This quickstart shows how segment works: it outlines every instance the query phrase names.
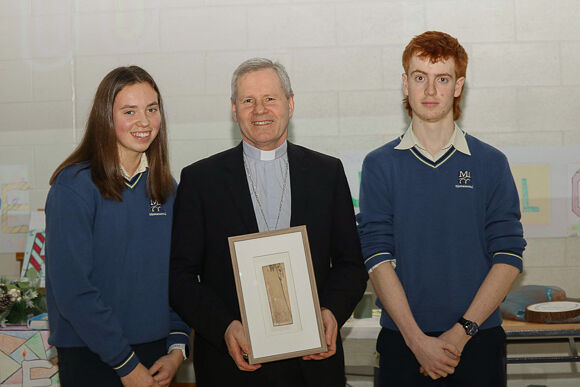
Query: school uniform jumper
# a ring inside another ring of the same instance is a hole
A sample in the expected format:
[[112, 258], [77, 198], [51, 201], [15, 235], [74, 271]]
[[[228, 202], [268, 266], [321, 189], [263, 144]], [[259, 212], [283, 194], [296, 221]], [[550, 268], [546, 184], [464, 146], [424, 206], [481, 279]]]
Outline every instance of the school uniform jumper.
[[[401, 142], [399, 138], [369, 153], [363, 163], [360, 197], [360, 212], [357, 217], [364, 260], [368, 271], [386, 260], [395, 260], [395, 271], [403, 286], [414, 318], [423, 332], [442, 332], [451, 328], [466, 311], [493, 264], [502, 263], [514, 266], [522, 271], [522, 253], [526, 244], [521, 226], [518, 194], [505, 156], [498, 150], [467, 134], [465, 136], [471, 155], [460, 152], [453, 146], [436, 162], [429, 160], [415, 147], [404, 150], [393, 149]], [[482, 331], [502, 325], [500, 313], [497, 308], [480, 327]], [[398, 328], [383, 307], [381, 318], [381, 327], [398, 332]]]
[[189, 344], [189, 328], [169, 307], [168, 280], [171, 229], [174, 194], [163, 204], [150, 200], [146, 193], [147, 171], [137, 174], [122, 192], [122, 202], [105, 199], [92, 181], [89, 163], [83, 163], [65, 168], [57, 177], [48, 194], [46, 206], [46, 284], [50, 331], [49, 343], [59, 348], [86, 347], [96, 354], [121, 377], [131, 372], [140, 361], [131, 346], [166, 339], [167, 348], [175, 343]]

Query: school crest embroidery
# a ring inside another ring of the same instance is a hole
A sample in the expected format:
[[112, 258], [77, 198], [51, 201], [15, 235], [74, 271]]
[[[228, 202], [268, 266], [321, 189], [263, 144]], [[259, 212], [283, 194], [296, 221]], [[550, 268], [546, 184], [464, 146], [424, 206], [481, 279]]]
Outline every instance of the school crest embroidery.
[[156, 200], [150, 200], [150, 209], [149, 216], [165, 216], [167, 215], [165, 211], [163, 210], [163, 206]]
[[473, 189], [471, 174], [471, 172], [467, 170], [461, 171], [461, 169], [458, 173], [458, 181], [456, 185], [455, 184], [455, 188], [466, 188]]

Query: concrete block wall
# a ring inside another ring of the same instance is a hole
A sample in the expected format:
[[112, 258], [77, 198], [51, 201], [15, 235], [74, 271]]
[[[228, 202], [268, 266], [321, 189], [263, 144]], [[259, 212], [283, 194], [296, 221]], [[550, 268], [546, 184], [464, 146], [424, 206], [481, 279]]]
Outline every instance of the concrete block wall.
[[[151, 72], [162, 90], [168, 116], [172, 167], [177, 179], [183, 166], [231, 146], [240, 141], [237, 129], [230, 117], [229, 88], [231, 72], [243, 60], [253, 56], [264, 56], [279, 60], [287, 67], [294, 85], [296, 108], [289, 135], [294, 142], [334, 155], [345, 150], [370, 150], [399, 135], [409, 122], [402, 106], [400, 57], [404, 46], [413, 36], [430, 29], [446, 31], [459, 38], [470, 56], [461, 124], [465, 130], [496, 146], [580, 145], [578, 86], [580, 82], [580, 3], [574, 0], [399, 0], [0, 0], [0, 164], [26, 164], [30, 178], [32, 208], [43, 208], [51, 173], [79, 141], [95, 89], [106, 72], [119, 65], [138, 64]], [[580, 243], [578, 238], [530, 238], [526, 258], [526, 269], [517, 284], [536, 283], [556, 284], [580, 298]], [[15, 277], [18, 273], [13, 254], [0, 254], [0, 274]]]

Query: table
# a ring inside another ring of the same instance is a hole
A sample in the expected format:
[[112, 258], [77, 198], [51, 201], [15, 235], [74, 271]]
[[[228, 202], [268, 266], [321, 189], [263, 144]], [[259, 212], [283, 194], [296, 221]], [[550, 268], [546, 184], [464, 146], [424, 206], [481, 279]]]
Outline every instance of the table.
[[507, 340], [507, 344], [514, 343], [536, 343], [543, 342], [568, 343], [569, 347], [569, 355], [565, 356], [508, 356], [507, 361], [508, 364], [529, 363], [551, 363], [574, 362], [580, 362], [580, 357], [576, 345], [576, 340], [580, 338], [580, 323], [566, 324], [548, 324], [534, 323], [512, 320], [504, 320], [502, 326], [506, 332]]
[[341, 329], [341, 335], [343, 340], [348, 339], [376, 339], [381, 329], [380, 324], [380, 317], [376, 316], [375, 317], [358, 319], [351, 318], [345, 323]]

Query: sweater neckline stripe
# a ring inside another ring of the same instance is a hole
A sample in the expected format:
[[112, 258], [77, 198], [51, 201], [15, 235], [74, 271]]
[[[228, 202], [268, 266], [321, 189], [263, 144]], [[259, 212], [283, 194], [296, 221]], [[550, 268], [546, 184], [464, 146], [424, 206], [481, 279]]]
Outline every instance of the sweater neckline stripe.
[[435, 169], [442, 165], [444, 163], [456, 152], [456, 148], [452, 146], [437, 162], [434, 162], [430, 160], [423, 156], [420, 152], [415, 149], [415, 147], [409, 149], [414, 156], [420, 161], [429, 166]]
[[131, 180], [133, 181], [130, 181], [126, 179], [124, 179], [125, 185], [132, 190], [139, 181], [143, 173], [140, 173]]

